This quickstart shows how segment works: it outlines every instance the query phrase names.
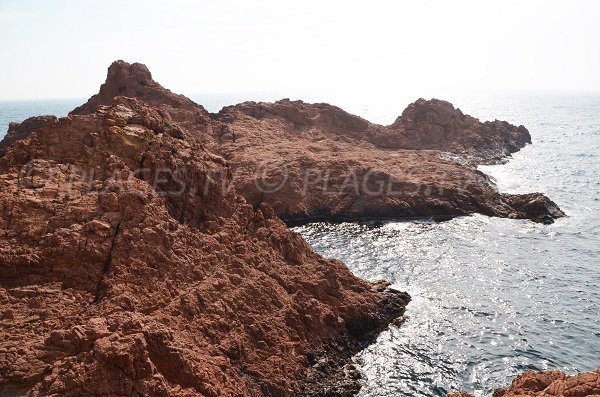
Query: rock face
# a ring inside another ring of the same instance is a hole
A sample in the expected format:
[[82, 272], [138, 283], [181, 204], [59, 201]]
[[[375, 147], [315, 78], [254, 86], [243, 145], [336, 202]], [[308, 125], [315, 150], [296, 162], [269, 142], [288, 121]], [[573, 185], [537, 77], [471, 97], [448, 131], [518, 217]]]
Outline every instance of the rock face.
[[[517, 377], [508, 388], [502, 389], [498, 389], [493, 393], [493, 397], [506, 397], [529, 396], [552, 397], [577, 397], [596, 396], [600, 395], [600, 368], [595, 371], [581, 373], [573, 376], [569, 376], [559, 371], [527, 372]], [[450, 393], [447, 397], [474, 397], [469, 393]]]
[[225, 108], [214, 117], [224, 123], [223, 133], [217, 137], [216, 150], [231, 162], [239, 191], [255, 206], [267, 201], [281, 218], [292, 224], [320, 220], [359, 220], [379, 218], [408, 218], [432, 216], [441, 219], [474, 213], [551, 223], [553, 219], [564, 215], [554, 203], [542, 194], [511, 195], [499, 193], [490, 178], [476, 169], [477, 161], [488, 161], [515, 150], [531, 140], [525, 127], [515, 127], [500, 121], [482, 123], [472, 117], [464, 115], [447, 102], [435, 100], [428, 101], [420, 100], [411, 105], [393, 125], [388, 127], [375, 125], [332, 106], [324, 104], [309, 105], [299, 101], [282, 100], [275, 103], [247, 103]]
[[0, 158], [11, 145], [20, 140], [27, 138], [34, 132], [46, 125], [55, 123], [59, 120], [54, 116], [34, 116], [20, 123], [14, 122], [9, 124], [9, 128], [6, 134], [0, 143]]
[[228, 121], [236, 118], [236, 111], [260, 120], [280, 120], [287, 124], [288, 134], [305, 132], [318, 133], [327, 138], [348, 138], [368, 142], [381, 149], [396, 149], [429, 150], [468, 154], [480, 159], [496, 159], [516, 151], [531, 141], [531, 136], [524, 126], [517, 127], [502, 121], [484, 122], [463, 113], [448, 102], [436, 99], [428, 100], [420, 99], [408, 106], [392, 125], [384, 126], [373, 124], [359, 117], [348, 113], [337, 107], [326, 104], [308, 104], [301, 101], [291, 101], [286, 99], [272, 103], [264, 103], [248, 102], [225, 108], [220, 112], [222, 118]]
[[99, 93], [93, 96], [84, 104], [72, 111], [72, 114], [81, 114], [93, 112], [97, 106], [110, 104], [115, 96], [121, 96], [138, 98], [149, 104], [156, 105], [165, 105], [177, 109], [184, 109], [193, 111], [198, 110], [204, 110], [201, 106], [182, 95], [177, 95], [166, 89], [152, 79], [151, 73], [145, 65], [138, 63], [129, 64], [120, 60], [113, 63], [109, 68], [107, 78], [105, 83], [101, 85]]
[[168, 112], [132, 98], [116, 97], [110, 105], [99, 105], [94, 113], [70, 116], [46, 125], [28, 138], [14, 143], [0, 160], [0, 396], [148, 395], [153, 396], [275, 396], [324, 395], [333, 390], [356, 391], [356, 382], [333, 382], [332, 376], [348, 356], [405, 310], [409, 295], [389, 290], [381, 291], [353, 276], [341, 262], [320, 258], [298, 235], [288, 230], [266, 203], [254, 210], [234, 189], [211, 179], [211, 172], [232, 173], [225, 159], [208, 151], [184, 129], [174, 123]]
[[271, 103], [247, 102], [223, 108], [218, 114], [208, 114], [205, 109], [182, 96], [173, 94], [152, 80], [150, 73], [145, 66], [117, 61], [109, 69], [107, 80], [96, 95], [84, 105], [74, 110], [72, 114], [84, 114], [122, 94], [138, 98], [167, 110], [171, 118], [187, 130], [210, 150], [223, 156], [231, 165], [233, 181], [239, 192], [256, 208], [263, 202], [270, 204], [278, 216], [290, 224], [321, 220], [361, 220], [379, 218], [394, 218], [433, 217], [444, 219], [475, 213], [549, 223], [565, 214], [543, 194], [513, 195], [499, 193], [489, 178], [476, 169], [477, 163], [497, 160], [531, 142], [530, 134], [525, 127], [498, 121], [484, 123], [463, 113], [445, 101], [420, 99], [409, 106], [391, 126], [376, 125], [329, 104], [311, 104], [287, 99]]
[[117, 61], [109, 69], [107, 81], [93, 98], [63, 119], [35, 118], [11, 126], [0, 161], [0, 396], [148, 395], [153, 396], [344, 396], [357, 392], [356, 370], [346, 365], [347, 358], [403, 312], [410, 296], [355, 278], [342, 263], [315, 255], [300, 236], [288, 230], [277, 215], [290, 222], [385, 217], [437, 216], [443, 218], [477, 212], [485, 214], [550, 222], [563, 213], [543, 194], [501, 195], [486, 176], [475, 169], [473, 162], [518, 148], [530, 139], [526, 129], [500, 122], [481, 123], [442, 101], [418, 101], [391, 126], [378, 126], [330, 105], [284, 100], [273, 104], [244, 103], [211, 115], [199, 105], [158, 85], [144, 65]]
[[379, 141], [379, 145], [384, 147], [439, 150], [457, 153], [466, 153], [483, 159], [490, 158], [496, 158], [517, 151], [531, 141], [531, 137], [527, 129], [523, 125], [516, 127], [504, 121], [482, 122], [475, 118], [464, 114], [448, 102], [435, 99], [428, 101], [420, 99], [409, 105], [390, 127], [389, 131], [396, 132], [397, 139], [383, 139]]
[[153, 80], [150, 72], [145, 65], [138, 63], [130, 64], [120, 60], [112, 63], [109, 67], [106, 82], [101, 85], [99, 93], [93, 96], [84, 104], [73, 110], [70, 114], [86, 114], [93, 113], [98, 106], [111, 104], [114, 97], [119, 96], [137, 98], [147, 103], [168, 111], [170, 120], [176, 120], [185, 127], [193, 126], [194, 132], [197, 137], [212, 132], [212, 122], [207, 111], [203, 107], [184, 96], [173, 93]]

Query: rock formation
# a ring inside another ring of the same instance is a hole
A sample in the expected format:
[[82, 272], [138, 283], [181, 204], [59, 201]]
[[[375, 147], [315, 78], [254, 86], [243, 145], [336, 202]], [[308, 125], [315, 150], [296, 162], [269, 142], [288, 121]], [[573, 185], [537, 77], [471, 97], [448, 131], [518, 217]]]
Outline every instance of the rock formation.
[[108, 78], [98, 94], [65, 118], [33, 118], [12, 126], [0, 149], [0, 396], [150, 395], [155, 396], [301, 396], [349, 395], [357, 391], [356, 370], [346, 365], [348, 357], [405, 310], [409, 295], [355, 278], [342, 263], [315, 255], [300, 236], [288, 230], [277, 215], [291, 222], [381, 217], [454, 216], [478, 212], [491, 215], [549, 221], [563, 213], [543, 194], [501, 195], [486, 176], [475, 169], [473, 163], [515, 150], [530, 139], [526, 129], [499, 122], [481, 123], [442, 101], [417, 101], [390, 127], [375, 125], [333, 106], [285, 100], [270, 104], [244, 103], [212, 114], [185, 97], [174, 94], [154, 82], [146, 66], [117, 61], [109, 69]]
[[461, 112], [446, 101], [420, 99], [409, 106], [391, 126], [376, 125], [329, 104], [308, 104], [301, 101], [280, 100], [274, 103], [247, 102], [223, 108], [218, 114], [208, 114], [204, 108], [168, 91], [152, 80], [150, 73], [145, 66], [117, 61], [109, 69], [107, 80], [102, 86], [99, 94], [72, 112], [79, 115], [91, 112], [97, 105], [109, 103], [113, 96], [125, 93], [168, 110], [171, 118], [185, 128], [210, 150], [221, 155], [230, 163], [236, 188], [255, 208], [264, 202], [269, 203], [279, 217], [291, 224], [320, 220], [361, 220], [379, 218], [395, 218], [434, 217], [442, 219], [475, 213], [550, 223], [556, 218], [564, 215], [557, 205], [540, 193], [522, 195], [500, 194], [489, 177], [475, 169], [478, 163], [497, 160], [531, 142], [530, 134], [524, 126], [514, 126], [502, 121], [482, 122]]
[[232, 189], [215, 182], [208, 171], [231, 172], [225, 160], [207, 150], [184, 129], [171, 123], [169, 113], [132, 98], [117, 97], [91, 114], [70, 116], [43, 126], [34, 135], [13, 144], [0, 160], [0, 205], [1, 219], [0, 260], [0, 395], [74, 396], [87, 395], [220, 396], [274, 396], [323, 395], [332, 390], [356, 390], [357, 383], [329, 377], [359, 345], [402, 313], [410, 297], [403, 293], [378, 289], [354, 277], [341, 262], [320, 258], [298, 235], [288, 230], [266, 203], [255, 210]]
[[16, 142], [27, 137], [45, 125], [57, 122], [59, 120], [54, 116], [35, 116], [25, 120], [21, 123], [15, 122], [10, 123], [6, 134], [0, 143], [0, 157], [4, 154], [9, 147]]
[[531, 137], [528, 130], [522, 125], [516, 127], [504, 121], [482, 122], [472, 116], [464, 115], [460, 109], [456, 109], [448, 102], [435, 99], [428, 101], [420, 99], [409, 105], [388, 129], [393, 133], [383, 137], [388, 139], [378, 139], [379, 146], [394, 148], [427, 149], [469, 154], [480, 159], [492, 158], [498, 158], [517, 151], [526, 144], [531, 142]]
[[194, 111], [206, 111], [199, 105], [182, 95], [175, 94], [163, 87], [152, 79], [151, 73], [145, 65], [138, 63], [129, 64], [120, 60], [113, 63], [108, 71], [106, 82], [101, 85], [99, 93], [93, 96], [84, 104], [73, 110], [71, 114], [81, 114], [94, 112], [97, 106], [111, 104], [114, 96], [120, 96], [138, 98], [151, 105], [165, 105], [175, 109], [182, 109]]
[[[509, 387], [495, 390], [492, 397], [516, 397], [520, 396], [559, 397], [577, 397], [596, 396], [600, 395], [600, 368], [595, 371], [589, 372], [584, 372], [573, 376], [569, 376], [559, 371], [526, 372], [515, 378]], [[450, 393], [447, 397], [473, 397], [473, 395], [466, 393]]]
[[[382, 131], [388, 136], [391, 132], [383, 127], [374, 125], [328, 105], [309, 105], [299, 102], [281, 101], [274, 104], [244, 104], [224, 109], [217, 115], [217, 119], [226, 120], [229, 133], [218, 145], [218, 150], [232, 165], [236, 187], [255, 206], [262, 202], [268, 202], [282, 219], [290, 223], [299, 223], [318, 220], [358, 220], [380, 218], [409, 218], [433, 216], [442, 219], [474, 213], [515, 218], [526, 218], [546, 222], [563, 215], [557, 206], [541, 194], [515, 195], [499, 193], [490, 179], [473, 165], [455, 161], [439, 150], [405, 149], [390, 149], [379, 146], [372, 142], [386, 142], [387, 146], [398, 145], [405, 139], [402, 135], [396, 140], [383, 138]], [[304, 109], [300, 114], [294, 113], [292, 109]], [[529, 133], [521, 138], [528, 141]]]

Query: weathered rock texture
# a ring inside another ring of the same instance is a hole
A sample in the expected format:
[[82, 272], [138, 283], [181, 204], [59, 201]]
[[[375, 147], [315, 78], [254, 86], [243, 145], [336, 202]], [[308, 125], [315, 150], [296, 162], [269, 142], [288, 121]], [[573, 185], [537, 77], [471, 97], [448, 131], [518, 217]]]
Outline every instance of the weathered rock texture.
[[[324, 104], [309, 105], [299, 101], [282, 100], [275, 103], [245, 103], [224, 109], [215, 117], [225, 123], [225, 134], [218, 136], [217, 150], [231, 162], [237, 187], [253, 205], [268, 201], [280, 217], [291, 223], [319, 220], [346, 220], [435, 216], [442, 219], [474, 213], [513, 218], [525, 218], [546, 222], [563, 215], [559, 208], [542, 194], [513, 195], [499, 193], [490, 178], [476, 169], [477, 161], [493, 159], [515, 150], [531, 140], [525, 127], [515, 127], [500, 121], [482, 123], [462, 113], [447, 102], [436, 100], [419, 100], [410, 106], [393, 125], [386, 127], [369, 123], [338, 108]], [[453, 160], [459, 153], [461, 161]]]
[[[573, 376], [569, 376], [559, 371], [526, 372], [514, 379], [511, 385], [507, 388], [498, 389], [493, 393], [493, 397], [516, 397], [529, 396], [533, 397], [537, 396], [542, 397], [575, 397], [600, 396], [600, 368], [592, 372], [584, 372]], [[447, 397], [473, 397], [470, 393], [450, 393]]]
[[97, 105], [109, 103], [113, 96], [124, 93], [167, 108], [171, 117], [211, 150], [229, 161], [237, 189], [255, 208], [264, 202], [269, 203], [278, 215], [290, 224], [319, 220], [358, 220], [380, 218], [405, 218], [431, 216], [443, 219], [475, 213], [504, 217], [527, 219], [548, 223], [564, 215], [557, 205], [540, 193], [520, 195], [500, 194], [490, 179], [476, 169], [477, 163], [495, 161], [531, 142], [530, 134], [525, 127], [512, 125], [504, 121], [482, 122], [461, 112], [446, 101], [421, 99], [410, 105], [391, 126], [376, 125], [329, 104], [308, 104], [301, 101], [282, 100], [274, 103], [247, 102], [224, 108], [217, 114], [210, 115], [200, 106], [165, 89], [155, 82], [145, 66], [117, 61], [109, 69], [107, 80], [102, 86], [100, 92], [84, 105], [74, 110], [74, 114], [90, 113]]
[[390, 127], [375, 125], [332, 106], [285, 100], [270, 104], [245, 103], [211, 114], [185, 97], [174, 94], [154, 82], [146, 66], [117, 61], [109, 69], [108, 78], [99, 93], [64, 119], [36, 118], [12, 126], [0, 152], [0, 396], [48, 396], [249, 396], [346, 395], [356, 392], [355, 370], [343, 366], [346, 358], [402, 312], [410, 297], [355, 278], [341, 262], [321, 258], [296, 234], [288, 230], [276, 215], [290, 221], [357, 219], [378, 217], [453, 216], [478, 212], [491, 215], [549, 221], [563, 213], [544, 195], [500, 195], [488, 178], [471, 164], [516, 150], [531, 139], [525, 129], [500, 122], [481, 123], [442, 101], [417, 101]]
[[0, 161], [0, 396], [259, 396], [324, 395], [331, 390], [356, 391], [356, 382], [328, 383], [329, 377], [359, 345], [402, 313], [410, 297], [403, 293], [379, 290], [352, 275], [341, 262], [320, 258], [298, 235], [288, 230], [266, 203], [254, 210], [235, 190], [213, 180], [209, 171], [232, 172], [223, 158], [209, 152], [184, 129], [170, 122], [174, 118], [166, 111], [132, 98], [116, 97], [111, 104], [97, 107], [95, 113], [75, 115], [44, 125], [28, 138], [12, 144]]
[[14, 122], [10, 123], [6, 134], [0, 143], [0, 157], [4, 154], [9, 147], [16, 142], [27, 137], [45, 125], [57, 122], [59, 120], [54, 116], [36, 116], [29, 118], [20, 123]]

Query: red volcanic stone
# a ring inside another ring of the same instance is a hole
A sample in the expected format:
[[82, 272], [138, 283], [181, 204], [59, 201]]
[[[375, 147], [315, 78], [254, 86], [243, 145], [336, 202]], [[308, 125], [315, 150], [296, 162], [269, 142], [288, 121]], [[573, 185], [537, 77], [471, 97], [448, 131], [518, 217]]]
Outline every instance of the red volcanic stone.
[[46, 125], [56, 123], [58, 119], [54, 116], [35, 116], [22, 121], [24, 122], [18, 123], [14, 122], [9, 124], [9, 128], [6, 134], [0, 143], [0, 158], [11, 145], [20, 140], [28, 138], [31, 134]]
[[66, 117], [13, 144], [0, 160], [0, 335], [0, 395], [114, 395], [195, 396], [320, 395], [335, 385], [336, 370], [367, 340], [405, 310], [408, 294], [377, 290], [355, 276], [339, 261], [325, 259], [314, 253], [299, 235], [287, 229], [266, 203], [254, 209], [232, 188], [211, 181], [211, 172], [231, 173], [227, 161], [209, 151], [161, 109], [132, 98], [116, 97], [110, 105], [98, 105], [93, 113]]
[[443, 101], [417, 101], [391, 126], [376, 125], [331, 105], [284, 100], [273, 103], [243, 103], [212, 114], [183, 96], [174, 94], [153, 80], [145, 65], [113, 62], [100, 92], [65, 118], [37, 117], [13, 126], [0, 147], [0, 349], [0, 395], [296, 396], [351, 395], [358, 390], [357, 372], [346, 359], [403, 312], [410, 296], [359, 280], [339, 261], [324, 259], [312, 251], [302, 237], [286, 228], [280, 217], [289, 222], [427, 216], [443, 218], [474, 213], [547, 222], [565, 214], [543, 194], [510, 195], [499, 193], [490, 179], [476, 169], [477, 162], [494, 160], [530, 141], [527, 129], [499, 121], [482, 123]]
[[[510, 386], [506, 388], [498, 389], [493, 393], [493, 397], [515, 397], [519, 396], [546, 397], [577, 397], [596, 396], [600, 395], [600, 368], [595, 371], [587, 372], [583, 372], [577, 375], [569, 376], [559, 371], [526, 372], [515, 378]], [[450, 393], [447, 397], [473, 397], [468, 393]]]

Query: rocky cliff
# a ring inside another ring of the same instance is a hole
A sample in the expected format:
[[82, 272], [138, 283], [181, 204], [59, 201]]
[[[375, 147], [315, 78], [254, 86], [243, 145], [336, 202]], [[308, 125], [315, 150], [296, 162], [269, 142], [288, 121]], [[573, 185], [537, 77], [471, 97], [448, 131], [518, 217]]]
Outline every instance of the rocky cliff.
[[393, 319], [402, 314], [409, 298], [406, 294], [378, 288], [353, 276], [341, 262], [324, 259], [312, 252], [300, 236], [288, 230], [266, 203], [254, 209], [233, 188], [211, 178], [212, 172], [228, 175], [232, 172], [225, 159], [208, 151], [182, 127], [175, 125], [169, 112], [133, 98], [115, 97], [110, 104], [98, 106], [91, 114], [70, 116], [42, 126], [28, 138], [13, 143], [0, 161], [0, 396], [132, 396], [281, 396], [343, 394], [356, 391], [357, 382], [338, 372], [346, 358]]
[[231, 166], [233, 180], [239, 191], [255, 208], [264, 202], [269, 203], [276, 213], [288, 223], [300, 223], [318, 220], [359, 220], [379, 218], [409, 218], [430, 216], [442, 219], [475, 213], [504, 217], [527, 219], [548, 223], [564, 215], [557, 205], [540, 193], [520, 195], [500, 194], [489, 178], [476, 169], [477, 163], [497, 160], [531, 142], [531, 136], [525, 127], [512, 125], [504, 121], [483, 122], [464, 114], [449, 103], [441, 100], [416, 100], [389, 126], [376, 125], [329, 104], [311, 104], [286, 99], [272, 103], [247, 102], [222, 109], [218, 114], [208, 114], [204, 108], [165, 89], [153, 80], [146, 66], [116, 61], [109, 69], [108, 76], [99, 93], [72, 113], [81, 114], [92, 111], [97, 105], [109, 103], [113, 96], [125, 93], [166, 109], [174, 121], [184, 127], [210, 150], [223, 156]]
[[[527, 372], [515, 378], [509, 387], [495, 390], [492, 397], [515, 397], [519, 396], [544, 397], [579, 397], [596, 396], [600, 395], [600, 369], [590, 372], [584, 372], [576, 375], [570, 376], [558, 371]], [[466, 393], [450, 393], [447, 397], [473, 397], [473, 395]]]
[[526, 129], [501, 122], [482, 123], [443, 101], [417, 101], [391, 126], [378, 126], [331, 105], [284, 100], [272, 104], [243, 103], [212, 114], [185, 97], [172, 93], [155, 82], [145, 66], [117, 61], [110, 68], [100, 92], [66, 118], [38, 117], [13, 125], [0, 149], [0, 395], [74, 396], [83, 395], [236, 396], [350, 395], [358, 390], [355, 370], [346, 366], [347, 358], [395, 318], [403, 314], [409, 295], [356, 279], [341, 262], [321, 258], [296, 234], [288, 230], [278, 216], [290, 222], [391, 217], [436, 216], [440, 218], [476, 213], [549, 222], [563, 213], [543, 194], [501, 195], [486, 176], [476, 170], [474, 164], [516, 150], [531, 139]]

